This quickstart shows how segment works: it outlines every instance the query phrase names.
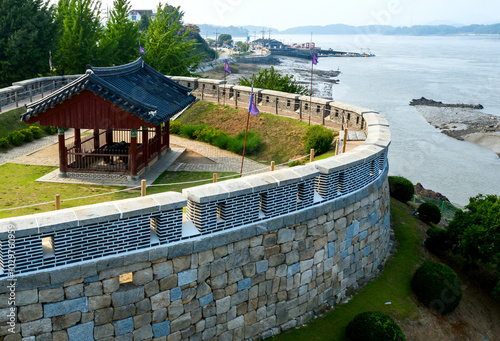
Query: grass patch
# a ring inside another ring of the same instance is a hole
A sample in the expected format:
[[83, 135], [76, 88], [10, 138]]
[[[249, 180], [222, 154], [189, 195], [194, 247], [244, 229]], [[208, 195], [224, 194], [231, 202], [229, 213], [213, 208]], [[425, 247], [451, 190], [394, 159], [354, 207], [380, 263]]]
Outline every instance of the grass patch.
[[[278, 164], [300, 157], [304, 155], [304, 144], [301, 139], [308, 129], [308, 124], [291, 118], [264, 113], [261, 112], [257, 117], [250, 116], [249, 129], [258, 133], [262, 140], [261, 146], [255, 154], [249, 157], [257, 161], [270, 163], [270, 161], [274, 161]], [[236, 135], [245, 129], [248, 114], [245, 105], [240, 109], [236, 109], [204, 101], [199, 101], [178, 119], [182, 124], [205, 124], [228, 132], [232, 135]]]
[[332, 150], [319, 156], [314, 158], [314, 161], [317, 161], [325, 159], [330, 157], [335, 156], [335, 152], [336, 151]]
[[[417, 305], [411, 298], [410, 282], [414, 272], [423, 258], [423, 254], [419, 247], [421, 240], [416, 220], [411, 214], [411, 209], [406, 205], [395, 200], [391, 199], [391, 216], [398, 245], [398, 251], [386, 264], [385, 268], [381, 275], [355, 294], [351, 301], [346, 304], [335, 306], [335, 309], [324, 316], [314, 320], [306, 327], [294, 330], [276, 336], [274, 340], [292, 340], [297, 341], [304, 340], [308, 341], [317, 340], [334, 340], [338, 341], [345, 340], [345, 330], [347, 325], [358, 313], [376, 310], [386, 313], [397, 319], [410, 319], [417, 315]], [[391, 305], [384, 304], [391, 301]]]
[[26, 112], [26, 107], [22, 107], [0, 114], [0, 137], [6, 137], [10, 131], [16, 131], [28, 128], [30, 126], [20, 120], [20, 115]]
[[[100, 186], [96, 185], [83, 185], [35, 182], [35, 180], [56, 169], [56, 167], [24, 165], [16, 164], [5, 164], [0, 166], [0, 210], [46, 202], [51, 202], [45, 205], [6, 211], [0, 211], [0, 219], [50, 211], [54, 211], [54, 199], [56, 194], [60, 194], [62, 200], [61, 209], [135, 197], [140, 196], [140, 189], [125, 192], [113, 193], [125, 187]], [[159, 184], [180, 183], [208, 179], [204, 182], [165, 186], [148, 188], [147, 193], [152, 194], [168, 191], [180, 192], [185, 188], [193, 187], [212, 182], [213, 173], [207, 172], [171, 172], [165, 171], [154, 183]], [[83, 197], [106, 193], [111, 193], [97, 197], [68, 201], [63, 201], [66, 199]], [[218, 173], [219, 178], [237, 173]]]

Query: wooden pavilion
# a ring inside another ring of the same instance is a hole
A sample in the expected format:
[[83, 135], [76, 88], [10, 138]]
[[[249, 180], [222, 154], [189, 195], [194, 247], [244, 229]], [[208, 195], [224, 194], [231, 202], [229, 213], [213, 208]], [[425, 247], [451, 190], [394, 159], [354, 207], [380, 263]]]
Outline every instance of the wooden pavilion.
[[[71, 83], [42, 99], [27, 106], [27, 112], [20, 117], [28, 124], [38, 122], [42, 125], [58, 127], [60, 170], [61, 176], [66, 176], [67, 172], [90, 173], [123, 174], [136, 178], [142, 171], [169, 149], [169, 123], [171, 118], [193, 104], [196, 99], [191, 93], [192, 90], [177, 83], [148, 66], [141, 57], [137, 60], [125, 65], [113, 67], [87, 67], [86, 73]], [[74, 128], [74, 142], [66, 146], [65, 137], [65, 128]], [[92, 132], [84, 137], [80, 132], [89, 128]]]

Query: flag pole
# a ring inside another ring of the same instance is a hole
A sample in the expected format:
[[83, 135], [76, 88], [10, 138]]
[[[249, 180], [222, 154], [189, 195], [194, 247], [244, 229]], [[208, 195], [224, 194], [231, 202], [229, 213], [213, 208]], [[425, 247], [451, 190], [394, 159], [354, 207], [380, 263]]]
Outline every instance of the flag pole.
[[314, 58], [314, 51], [312, 47], [312, 32], [311, 34], [311, 40], [310, 47], [312, 51], [313, 55], [312, 53], [311, 73], [310, 91], [310, 95], [309, 112], [309, 126], [311, 125], [311, 121], [312, 103], [312, 95], [313, 77]]
[[249, 126], [250, 112], [250, 110], [247, 115], [247, 122], [245, 134], [244, 146], [243, 147], [242, 160], [240, 172], [240, 177], [242, 177], [244, 161], [247, 138], [248, 130]]
[[223, 105], [225, 106], [226, 90], [226, 76], [227, 72], [225, 68], [224, 69], [224, 81], [223, 96], [224, 97], [223, 101]]

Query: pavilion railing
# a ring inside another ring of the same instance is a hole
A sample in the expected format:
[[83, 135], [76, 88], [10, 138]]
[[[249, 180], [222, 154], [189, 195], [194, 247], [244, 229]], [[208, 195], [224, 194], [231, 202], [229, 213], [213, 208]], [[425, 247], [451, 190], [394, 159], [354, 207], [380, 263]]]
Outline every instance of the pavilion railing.
[[69, 172], [101, 172], [105, 173], [112, 172], [127, 172], [129, 168], [129, 161], [128, 148], [118, 149], [109, 149], [109, 148], [93, 150], [88, 150], [75, 147], [67, 150], [67, 159], [68, 163], [67, 170]]

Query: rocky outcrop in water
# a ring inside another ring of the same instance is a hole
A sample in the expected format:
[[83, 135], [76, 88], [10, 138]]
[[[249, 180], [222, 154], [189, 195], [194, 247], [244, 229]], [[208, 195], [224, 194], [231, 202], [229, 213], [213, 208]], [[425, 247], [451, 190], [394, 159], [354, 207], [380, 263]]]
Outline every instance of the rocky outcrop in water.
[[447, 104], [429, 99], [424, 98], [426, 97], [422, 97], [419, 99], [413, 99], [410, 103], [411, 106], [426, 106], [443, 107], [464, 108], [476, 109], [480, 110], [484, 108], [481, 104], [474, 105], [470, 104]]

